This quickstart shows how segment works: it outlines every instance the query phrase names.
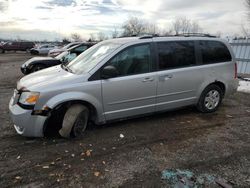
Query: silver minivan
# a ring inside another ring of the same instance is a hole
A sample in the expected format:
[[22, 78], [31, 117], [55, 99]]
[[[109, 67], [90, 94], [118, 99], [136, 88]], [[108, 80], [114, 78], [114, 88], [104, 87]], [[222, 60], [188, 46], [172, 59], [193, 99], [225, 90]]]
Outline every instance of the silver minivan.
[[237, 67], [233, 53], [228, 43], [221, 39], [209, 37], [154, 37], [147, 36], [143, 37], [120, 38], [104, 41], [88, 49], [67, 65], [61, 65], [42, 70], [24, 77], [19, 81], [9, 104], [10, 113], [16, 130], [18, 134], [29, 137], [41, 137], [56, 133], [64, 137], [76, 137], [82, 135], [87, 125], [91, 121], [97, 124], [102, 124], [112, 120], [118, 120], [135, 116], [155, 113], [192, 105], [196, 106], [199, 111], [206, 113], [215, 112], [220, 105], [223, 98], [236, 92], [238, 86]]

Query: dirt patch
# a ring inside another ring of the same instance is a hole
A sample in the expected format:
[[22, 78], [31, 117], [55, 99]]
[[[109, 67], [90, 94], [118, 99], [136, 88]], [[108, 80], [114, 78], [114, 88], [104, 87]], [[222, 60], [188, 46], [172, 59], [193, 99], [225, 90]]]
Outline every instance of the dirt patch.
[[[91, 126], [82, 138], [73, 140], [57, 139], [27, 139], [16, 134], [8, 113], [8, 102], [13, 92], [16, 82], [22, 75], [19, 69], [24, 60], [32, 57], [24, 53], [22, 58], [15, 54], [0, 54], [0, 69], [7, 72], [0, 75], [0, 174], [0, 183], [1, 187], [81, 187], [171, 187], [166, 180], [161, 179], [164, 169], [174, 169], [189, 170], [197, 174], [209, 174], [215, 177], [222, 178], [233, 183], [235, 187], [250, 187], [250, 95], [239, 93], [224, 101], [221, 107], [215, 114], [200, 114], [194, 108], [189, 108], [126, 121], [99, 126]], [[119, 137], [121, 133], [125, 138]]]

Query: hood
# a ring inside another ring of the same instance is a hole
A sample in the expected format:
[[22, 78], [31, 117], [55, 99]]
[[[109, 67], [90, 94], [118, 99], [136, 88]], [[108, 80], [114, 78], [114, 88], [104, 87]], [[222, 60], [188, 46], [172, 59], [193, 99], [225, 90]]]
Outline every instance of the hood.
[[54, 58], [50, 57], [34, 57], [30, 59], [23, 64], [22, 67], [26, 67], [31, 63], [35, 62], [36, 61], [50, 60], [54, 60]]
[[59, 89], [63, 87], [67, 87], [68, 84], [73, 85], [75, 84], [84, 82], [87, 78], [89, 74], [81, 75], [77, 75], [66, 71], [62, 69], [60, 65], [49, 68], [33, 73], [29, 74], [30, 75], [25, 76], [21, 79], [20, 80], [17, 85], [17, 89], [19, 90], [24, 87], [25, 88], [31, 91], [38, 91], [36, 92], [42, 91], [55, 90]]
[[66, 49], [58, 48], [54, 49], [53, 49], [48, 52], [50, 53], [57, 53], [66, 51]]

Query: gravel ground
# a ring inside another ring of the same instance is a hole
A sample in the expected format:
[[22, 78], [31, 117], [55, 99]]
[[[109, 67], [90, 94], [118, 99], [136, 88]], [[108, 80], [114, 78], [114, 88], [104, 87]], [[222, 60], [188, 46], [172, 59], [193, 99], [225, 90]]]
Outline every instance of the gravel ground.
[[[32, 56], [25, 53], [9, 53], [0, 55], [0, 139], [0, 187], [129, 187], [171, 187], [170, 183], [162, 179], [162, 171], [166, 169], [175, 169], [188, 170], [198, 174], [208, 174], [220, 178], [236, 187], [250, 187], [250, 94], [238, 93], [223, 101], [221, 108], [214, 114], [202, 114], [190, 107], [175, 111], [99, 126], [91, 126], [82, 138], [69, 140], [54, 138], [48, 139], [44, 138], [34, 139], [22, 137], [16, 134], [8, 113], [8, 103], [18, 80], [22, 75], [19, 69], [21, 64]], [[219, 187], [214, 184], [209, 187]], [[121, 139], [120, 134], [125, 136]]]

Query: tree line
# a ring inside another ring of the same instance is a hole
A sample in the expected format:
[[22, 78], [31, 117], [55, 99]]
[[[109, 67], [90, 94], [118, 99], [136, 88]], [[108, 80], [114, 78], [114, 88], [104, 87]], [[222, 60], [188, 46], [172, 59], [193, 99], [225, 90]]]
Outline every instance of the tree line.
[[[89, 38], [88, 41], [102, 41], [110, 38], [127, 37], [145, 35], [161, 35], [159, 36], [175, 35], [187, 33], [199, 33], [203, 31], [199, 23], [193, 20], [183, 17], [176, 18], [170, 25], [171, 26], [167, 29], [161, 29], [155, 24], [143, 19], [133, 16], [134, 17], [129, 17], [119, 28], [115, 27], [114, 27], [113, 31], [111, 31], [109, 35], [102, 32], [95, 33], [91, 33]], [[67, 41], [65, 40], [72, 41], [77, 41], [81, 40], [81, 38], [80, 34], [76, 33], [72, 33], [70, 37], [70, 39], [65, 38], [62, 40]]]

